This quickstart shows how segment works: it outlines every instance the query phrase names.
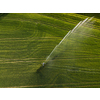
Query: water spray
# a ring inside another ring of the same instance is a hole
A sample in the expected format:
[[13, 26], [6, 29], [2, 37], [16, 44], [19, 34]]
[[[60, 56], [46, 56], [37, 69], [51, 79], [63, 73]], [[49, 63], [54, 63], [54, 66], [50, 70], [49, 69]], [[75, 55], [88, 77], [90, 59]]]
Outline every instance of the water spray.
[[[85, 20], [79, 22], [73, 29], [69, 31], [59, 43], [59, 44], [55, 46], [55, 47], [46, 59], [45, 62], [42, 63], [42, 67], [44, 67], [47, 63], [50, 59], [51, 60], [61, 52], [59, 48], [61, 48], [63, 45], [66, 46], [65, 44], [67, 39], [69, 35], [73, 33], [78, 32], [77, 30], [82, 26], [82, 27], [86, 24], [91, 21], [93, 17], [89, 18], [91, 19], [86, 18]], [[57, 55], [54, 55], [55, 54]]]

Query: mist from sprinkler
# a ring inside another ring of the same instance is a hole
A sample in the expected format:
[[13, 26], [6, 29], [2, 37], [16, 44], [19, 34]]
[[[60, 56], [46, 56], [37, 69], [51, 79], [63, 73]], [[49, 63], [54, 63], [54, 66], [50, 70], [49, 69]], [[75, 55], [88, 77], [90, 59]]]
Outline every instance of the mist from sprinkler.
[[86, 30], [84, 29], [88, 27], [84, 27], [89, 24], [93, 17], [89, 18], [91, 19], [87, 18], [84, 20], [79, 22], [73, 29], [69, 31], [59, 43], [59, 44], [55, 46], [55, 47], [46, 59], [45, 62], [42, 63], [43, 68], [47, 62], [51, 60], [60, 53], [61, 53], [64, 48], [65, 47], [66, 47], [67, 40], [70, 35], [73, 36], [79, 34], [83, 33], [82, 32], [82, 31]]

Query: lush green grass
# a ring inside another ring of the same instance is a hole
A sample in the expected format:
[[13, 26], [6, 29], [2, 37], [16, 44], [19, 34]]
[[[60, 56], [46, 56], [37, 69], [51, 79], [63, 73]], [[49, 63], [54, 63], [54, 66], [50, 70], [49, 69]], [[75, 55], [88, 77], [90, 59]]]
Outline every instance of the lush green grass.
[[[76, 24], [80, 21], [90, 16], [88, 16], [80, 14], [49, 14], [51, 13], [45, 14], [30, 14], [23, 14], [19, 14], [15, 13], [17, 14], [8, 14], [0, 15], [0, 87], [100, 87], [100, 37], [100, 22], [99, 15], [95, 17], [94, 15], [94, 18], [95, 22], [94, 22], [92, 31], [88, 33], [88, 31], [80, 37], [78, 37], [74, 38], [70, 37], [67, 42], [66, 49], [51, 61], [49, 61], [45, 67], [40, 70], [40, 72], [37, 72], [37, 70], [41, 65], [41, 63], [45, 61], [46, 57], [50, 54], [54, 47], [59, 43], [69, 30], [73, 29]], [[92, 25], [88, 27], [92, 28]]]

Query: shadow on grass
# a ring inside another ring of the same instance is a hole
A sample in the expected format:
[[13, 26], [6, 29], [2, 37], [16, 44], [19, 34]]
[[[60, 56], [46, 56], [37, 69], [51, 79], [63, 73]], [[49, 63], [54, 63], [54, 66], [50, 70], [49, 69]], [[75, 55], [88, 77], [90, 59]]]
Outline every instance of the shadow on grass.
[[0, 20], [9, 14], [10, 13], [0, 13]]

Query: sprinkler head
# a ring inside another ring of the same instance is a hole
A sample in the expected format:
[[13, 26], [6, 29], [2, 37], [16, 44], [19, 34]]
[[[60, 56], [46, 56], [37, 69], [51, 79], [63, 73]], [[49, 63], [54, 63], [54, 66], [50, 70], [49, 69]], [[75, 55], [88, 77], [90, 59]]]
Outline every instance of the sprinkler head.
[[43, 61], [42, 65], [44, 68], [45, 63]]

